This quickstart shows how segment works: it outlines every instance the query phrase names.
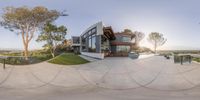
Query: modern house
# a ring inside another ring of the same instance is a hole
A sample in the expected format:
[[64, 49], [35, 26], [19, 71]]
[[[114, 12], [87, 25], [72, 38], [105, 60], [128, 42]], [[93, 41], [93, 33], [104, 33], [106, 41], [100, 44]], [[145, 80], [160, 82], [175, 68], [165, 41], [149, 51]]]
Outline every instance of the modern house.
[[75, 52], [79, 52], [83, 55], [84, 55], [96, 58], [103, 59], [108, 56], [128, 56], [128, 53], [132, 51], [134, 49], [132, 49], [135, 45], [135, 35], [128, 31], [114, 33], [111, 27], [105, 27], [102, 22], [99, 22], [91, 26], [87, 29], [79, 36], [73, 36], [72, 39], [72, 46]]

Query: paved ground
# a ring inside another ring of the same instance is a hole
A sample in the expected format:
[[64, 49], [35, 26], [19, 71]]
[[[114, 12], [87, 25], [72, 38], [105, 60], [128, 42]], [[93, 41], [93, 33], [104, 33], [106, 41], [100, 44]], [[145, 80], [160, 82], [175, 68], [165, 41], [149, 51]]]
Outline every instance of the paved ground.
[[189, 100], [199, 100], [200, 96], [200, 65], [196, 63], [180, 65], [181, 64], [174, 64], [172, 60], [167, 60], [163, 57], [155, 56], [153, 57], [134, 60], [125, 57], [107, 58], [104, 60], [99, 60], [86, 64], [74, 66], [66, 66], [50, 64], [45, 62], [43, 63], [26, 66], [7, 66], [6, 70], [0, 69], [0, 100], [67, 100], [133, 100]]

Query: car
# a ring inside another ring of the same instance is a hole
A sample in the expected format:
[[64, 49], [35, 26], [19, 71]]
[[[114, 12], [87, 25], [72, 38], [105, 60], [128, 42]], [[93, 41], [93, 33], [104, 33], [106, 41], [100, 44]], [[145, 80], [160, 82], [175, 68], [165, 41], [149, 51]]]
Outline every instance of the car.
[[131, 52], [128, 54], [130, 58], [135, 59], [137, 59], [139, 57], [139, 53], [133, 52]]

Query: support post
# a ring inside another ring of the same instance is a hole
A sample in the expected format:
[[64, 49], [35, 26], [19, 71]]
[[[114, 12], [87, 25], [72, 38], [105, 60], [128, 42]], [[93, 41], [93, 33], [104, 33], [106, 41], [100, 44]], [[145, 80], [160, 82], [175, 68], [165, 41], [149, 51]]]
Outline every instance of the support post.
[[181, 56], [181, 65], [183, 65], [183, 56]]
[[5, 69], [5, 59], [3, 59], [3, 69]]
[[189, 58], [189, 62], [191, 65], [192, 60], [192, 56], [190, 54]]

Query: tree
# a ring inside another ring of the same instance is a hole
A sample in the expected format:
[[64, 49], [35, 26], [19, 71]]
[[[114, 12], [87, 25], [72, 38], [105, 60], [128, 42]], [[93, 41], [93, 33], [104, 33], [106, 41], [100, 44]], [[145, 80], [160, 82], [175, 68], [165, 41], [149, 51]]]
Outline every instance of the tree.
[[163, 37], [163, 34], [157, 32], [154, 32], [150, 33], [148, 37], [148, 41], [154, 46], [154, 52], [157, 53], [157, 47], [164, 45], [166, 43], [167, 39]]
[[139, 46], [139, 42], [144, 38], [145, 34], [142, 32], [134, 31], [133, 34], [135, 34], [135, 41], [137, 48]]
[[133, 32], [132, 30], [128, 29], [124, 29], [124, 32], [132, 35], [132, 38], [135, 38], [133, 39], [135, 43], [135, 45], [132, 45], [131, 48], [133, 50], [139, 49], [139, 42], [144, 38], [145, 34], [142, 32], [135, 31]]
[[132, 32], [132, 30], [128, 29], [124, 29], [125, 34], [126, 33], [133, 34], [135, 38], [135, 42], [137, 46], [139, 43], [144, 37], [145, 36], [143, 32], [140, 32], [136, 31]]
[[45, 42], [47, 43], [42, 47], [45, 47], [50, 50], [52, 57], [55, 57], [55, 52], [58, 45], [60, 43], [65, 40], [65, 37], [67, 33], [67, 28], [64, 26], [59, 26], [59, 27], [50, 23], [48, 23], [43, 29], [40, 35], [39, 35], [37, 40], [35, 41], [40, 42], [46, 41]]
[[28, 50], [30, 41], [33, 39], [34, 35], [35, 32], [40, 28], [44, 26], [47, 22], [51, 22], [55, 20], [60, 16], [61, 16], [61, 13], [55, 10], [49, 10], [46, 8], [41, 6], [33, 7], [35, 8], [30, 8], [23, 6], [25, 7], [17, 7], [19, 8], [12, 7], [8, 7], [4, 8], [4, 12], [2, 16], [1, 26], [2, 26], [5, 28], [11, 30], [9, 31], [13, 31], [17, 32], [17, 34], [21, 35], [24, 47], [24, 55], [27, 61], [28, 57]]

